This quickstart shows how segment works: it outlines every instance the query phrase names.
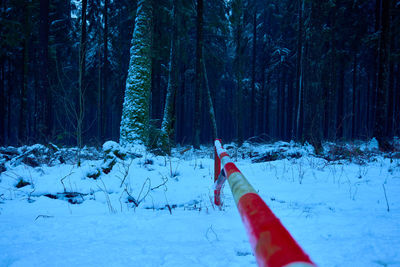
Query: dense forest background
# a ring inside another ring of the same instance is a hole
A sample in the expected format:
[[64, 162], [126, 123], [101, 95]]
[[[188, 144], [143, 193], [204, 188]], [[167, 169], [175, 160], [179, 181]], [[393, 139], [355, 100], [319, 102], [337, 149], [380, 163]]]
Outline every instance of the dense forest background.
[[[151, 86], [150, 109], [151, 124], [156, 128], [161, 128], [170, 72], [171, 46], [175, 46], [174, 69], [176, 91], [173, 97], [173, 139], [175, 143], [192, 144], [198, 128], [200, 143], [209, 143], [213, 136], [207, 92], [208, 87], [213, 104], [219, 137], [226, 141], [242, 141], [254, 136], [267, 140], [271, 139], [308, 141], [369, 139], [375, 135], [380, 141], [400, 134], [400, 1], [396, 0], [266, 0], [260, 1], [226, 0], [153, 0], [151, 18]], [[119, 141], [121, 116], [137, 7], [137, 0], [1, 0], [0, 13], [0, 145], [14, 145], [50, 142], [67, 145], [98, 144], [110, 139]]]

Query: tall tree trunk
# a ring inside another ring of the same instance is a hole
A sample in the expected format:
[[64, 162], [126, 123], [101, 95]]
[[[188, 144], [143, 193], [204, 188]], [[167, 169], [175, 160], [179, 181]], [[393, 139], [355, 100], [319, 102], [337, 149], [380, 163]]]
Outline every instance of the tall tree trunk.
[[380, 149], [384, 151], [388, 150], [390, 146], [388, 142], [388, 135], [386, 131], [387, 119], [387, 95], [389, 83], [389, 14], [389, 0], [382, 0], [380, 6], [380, 13], [379, 11], [381, 21], [382, 21], [380, 29], [379, 43], [378, 54], [378, 67], [377, 90], [377, 95], [376, 116], [374, 128], [374, 135], [378, 140]]
[[264, 64], [261, 64], [261, 77], [260, 86], [261, 84], [260, 93], [260, 100], [258, 120], [259, 130], [260, 133], [265, 133], [265, 117], [264, 119], [265, 113], [265, 102], [266, 98], [265, 89], [265, 69]]
[[22, 82], [20, 93], [20, 108], [19, 121], [18, 144], [22, 144], [26, 143], [27, 139], [27, 99], [28, 83], [29, 49], [30, 34], [29, 29], [29, 20], [30, 16], [27, 3], [25, 3], [23, 13], [24, 11], [24, 28], [23, 26], [24, 31], [23, 52], [22, 50], [23, 55], [22, 76], [23, 77]]
[[8, 73], [7, 77], [8, 87], [7, 108], [7, 144], [11, 143], [13, 138], [11, 132], [12, 134], [12, 118], [11, 120], [12, 112], [11, 114], [12, 106], [12, 97], [14, 93], [12, 77], [13, 77], [13, 65], [10, 59], [8, 59]]
[[400, 134], [400, 79], [400, 67], [399, 63], [397, 63], [396, 80], [396, 84], [395, 103], [395, 119], [396, 125], [395, 129], [395, 133], [398, 137]]
[[330, 105], [329, 92], [330, 88], [329, 87], [329, 83], [326, 83], [324, 87], [324, 97], [323, 95], [324, 103], [324, 126], [323, 133], [324, 138], [329, 138], [329, 125]]
[[265, 98], [264, 111], [263, 111], [265, 118], [265, 126], [264, 131], [270, 138], [272, 133], [271, 134], [270, 123], [270, 89], [271, 73], [268, 73], [267, 76], [266, 80], [265, 93]]
[[194, 134], [193, 145], [196, 149], [200, 148], [201, 118], [201, 111], [202, 111], [201, 107], [202, 99], [201, 100], [202, 92], [202, 64], [203, 56], [202, 58], [203, 42], [203, 0], [197, 0], [197, 20], [196, 27], [197, 31], [196, 46], [196, 66], [195, 89], [195, 106], [194, 129]]
[[343, 138], [344, 118], [344, 86], [345, 88], [344, 79], [345, 72], [344, 67], [344, 59], [340, 59], [340, 63], [339, 78], [338, 76], [339, 82], [338, 90], [337, 105], [337, 110], [336, 131], [336, 138], [339, 139]]
[[105, 0], [104, 5], [104, 10], [103, 14], [104, 18], [103, 47], [104, 51], [103, 58], [102, 83], [102, 89], [101, 106], [102, 104], [101, 111], [101, 139], [104, 140], [110, 136], [110, 131], [108, 130], [111, 128], [106, 126], [111, 124], [108, 121], [110, 115], [109, 112], [111, 104], [112, 103], [108, 92], [108, 78], [109, 74], [108, 69], [108, 29], [109, 25], [108, 24], [108, 12], [109, 0]]
[[[387, 133], [388, 137], [392, 138], [393, 136], [394, 131], [393, 127], [394, 125], [394, 59], [393, 61], [389, 55], [389, 74], [388, 80], [389, 78], [388, 93], [388, 102], [387, 117], [388, 121], [387, 128]], [[390, 48], [394, 47], [394, 34], [391, 34], [390, 43]]]
[[102, 117], [104, 105], [103, 104], [102, 79], [102, 75], [101, 60], [102, 62], [101, 55], [101, 50], [100, 45], [99, 45], [97, 53], [98, 59], [98, 67], [97, 71], [98, 75], [97, 92], [97, 113], [96, 111], [97, 119], [97, 137], [100, 144], [103, 140], [102, 131]]
[[297, 98], [297, 103], [296, 126], [296, 138], [299, 139], [301, 138], [301, 128], [300, 130], [302, 104], [303, 94], [303, 87], [302, 89], [303, 81], [303, 68], [302, 64], [303, 58], [302, 60], [303, 52], [303, 16], [304, 4], [304, 0], [298, 0], [298, 26], [297, 49], [297, 55], [296, 72], [297, 70], [296, 77], [296, 87], [298, 99]]
[[289, 73], [288, 82], [287, 93], [288, 91], [287, 100], [288, 98], [287, 103], [286, 114], [287, 118], [286, 125], [286, 138], [291, 140], [293, 137], [293, 131], [292, 127], [293, 123], [293, 111], [294, 113], [293, 104], [293, 73]]
[[285, 109], [286, 103], [286, 94], [287, 74], [287, 68], [285, 67], [284, 66], [282, 75], [283, 75], [281, 82], [282, 83], [281, 88], [281, 105], [280, 110], [281, 108], [280, 125], [280, 139], [285, 140], [286, 140], [287, 136], [286, 132], [285, 131], [285, 119], [286, 107]]
[[276, 97], [277, 101], [276, 110], [276, 127], [275, 125], [276, 130], [275, 134], [276, 138], [280, 139], [282, 138], [281, 133], [281, 126], [282, 122], [281, 119], [281, 115], [282, 109], [281, 111], [282, 103], [282, 85], [283, 75], [282, 66], [279, 66], [278, 72], [277, 77], [278, 75], [277, 81], [276, 88]]
[[353, 77], [352, 81], [353, 85], [352, 92], [352, 139], [355, 139], [357, 131], [356, 130], [356, 122], [357, 118], [359, 121], [359, 114], [356, 114], [356, 108], [357, 84], [357, 80], [356, 82], [357, 76], [357, 53], [355, 50], [354, 54], [353, 65]]
[[78, 100], [78, 108], [76, 122], [77, 122], [76, 129], [76, 136], [78, 149], [78, 153], [77, 157], [78, 161], [78, 166], [80, 166], [80, 150], [82, 146], [82, 130], [84, 115], [84, 99], [85, 81], [86, 59], [86, 20], [87, 0], [82, 0], [82, 10], [81, 33], [80, 39], [79, 62], [79, 77]]
[[38, 117], [38, 133], [39, 141], [43, 142], [44, 141], [49, 138], [50, 132], [51, 122], [51, 92], [49, 84], [49, 71], [48, 54], [49, 32], [49, 0], [40, 0], [40, 17], [39, 40], [39, 60], [40, 64], [39, 79], [39, 93], [38, 106], [39, 110], [37, 111]]
[[5, 98], [6, 100], [5, 87], [5, 60], [2, 56], [0, 59], [0, 109], [0, 146], [5, 145], [5, 125], [6, 115], [5, 111], [6, 103]]
[[255, 92], [256, 72], [256, 56], [257, 34], [257, 13], [255, 10], [253, 17], [253, 38], [252, 57], [252, 61], [251, 82], [251, 95], [250, 116], [250, 136], [254, 136], [255, 132], [256, 116], [255, 117], [256, 112], [255, 112], [257, 107], [256, 106]]
[[[186, 79], [185, 75], [187, 68], [185, 63], [183, 63], [180, 73], [181, 72], [180, 76], [182, 81], [181, 83], [179, 96], [181, 99], [180, 103], [181, 103], [180, 107], [181, 121], [186, 121], [185, 107], [186, 103], [185, 98], [186, 92], [185, 88], [186, 84]], [[179, 126], [179, 129], [181, 130], [178, 131], [179, 135], [179, 141], [180, 139], [183, 144], [183, 140], [184, 142], [186, 132], [185, 131], [185, 124]]]
[[149, 137], [149, 125], [150, 121], [149, 110], [149, 105], [151, 86], [152, 69], [151, 66], [152, 16], [152, 7], [151, 0], [139, 0], [137, 6], [137, 12], [132, 40], [131, 53], [125, 93], [120, 131], [120, 140], [122, 144], [136, 143], [140, 143], [148, 145]]
[[177, 77], [177, 67], [178, 69], [177, 55], [177, 0], [173, 0], [172, 13], [172, 33], [171, 37], [170, 58], [168, 84], [165, 105], [162, 123], [161, 128], [160, 141], [161, 149], [166, 153], [170, 154], [171, 148], [171, 137], [173, 136], [174, 124], [175, 119], [174, 118], [175, 108], [174, 101], [177, 89], [178, 84]]

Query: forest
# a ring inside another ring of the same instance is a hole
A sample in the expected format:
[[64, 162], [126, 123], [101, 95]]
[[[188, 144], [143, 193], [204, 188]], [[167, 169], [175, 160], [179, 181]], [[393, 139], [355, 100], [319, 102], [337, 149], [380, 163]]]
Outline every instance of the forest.
[[138, 100], [142, 106], [134, 111], [143, 117], [142, 141], [151, 146], [163, 145], [162, 140], [167, 140], [168, 146], [179, 144], [191, 144], [197, 147], [211, 142], [215, 137], [240, 143], [247, 139], [307, 141], [317, 147], [323, 140], [339, 141], [366, 140], [376, 136], [382, 149], [390, 149], [387, 140], [400, 133], [400, 1], [394, 0], [253, 0], [137, 0], [2, 0], [0, 8], [0, 145], [17, 145], [52, 142], [67, 146], [99, 145], [108, 140], [130, 140], [125, 133], [126, 125], [132, 124], [125, 110], [124, 97], [129, 96], [129, 86], [143, 87], [140, 95], [133, 94], [130, 101]]
[[0, 0], [0, 266], [138, 266], [142, 267], [211, 266], [247, 267], [330, 266], [352, 267], [363, 266], [400, 266], [400, 0]]

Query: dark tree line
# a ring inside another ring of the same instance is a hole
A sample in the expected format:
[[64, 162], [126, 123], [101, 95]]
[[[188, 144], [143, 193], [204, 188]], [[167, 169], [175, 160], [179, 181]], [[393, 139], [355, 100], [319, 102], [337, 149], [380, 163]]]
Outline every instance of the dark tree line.
[[[367, 139], [375, 136], [383, 144], [387, 139], [400, 134], [400, 0], [284, 0], [253, 1], [243, 0], [192, 0], [152, 0], [151, 95], [150, 118], [154, 129], [160, 129], [165, 110], [171, 113], [172, 119], [168, 132], [176, 143], [208, 144], [217, 133], [225, 141], [235, 140], [241, 142], [253, 136], [261, 136], [266, 139], [299, 140], [317, 144], [322, 140], [340, 140]], [[118, 140], [123, 100], [130, 54], [130, 45], [135, 21], [137, 2], [133, 0], [84, 0], [80, 2], [67, 0], [1, 0], [0, 28], [0, 145], [52, 142], [64, 144], [98, 144], [109, 139]], [[167, 99], [167, 86], [174, 87], [174, 94]], [[172, 109], [165, 109], [165, 102], [171, 103]], [[216, 128], [212, 119], [215, 110]]]

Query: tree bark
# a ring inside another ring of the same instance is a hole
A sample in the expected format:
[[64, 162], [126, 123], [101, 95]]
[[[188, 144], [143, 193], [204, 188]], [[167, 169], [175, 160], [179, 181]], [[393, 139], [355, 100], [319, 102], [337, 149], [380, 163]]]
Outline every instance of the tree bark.
[[29, 48], [30, 34], [29, 30], [30, 16], [28, 8], [28, 3], [25, 3], [23, 13], [24, 11], [24, 38], [23, 43], [22, 78], [23, 76], [22, 83], [20, 93], [20, 108], [19, 121], [18, 144], [25, 144], [27, 140], [27, 96], [28, 84]]
[[101, 107], [102, 105], [101, 112], [101, 140], [106, 140], [110, 135], [109, 127], [107, 127], [108, 123], [109, 113], [111, 102], [108, 92], [108, 75], [109, 77], [108, 68], [108, 29], [109, 25], [108, 24], [108, 12], [109, 0], [105, 0], [104, 5], [104, 10], [103, 14], [104, 18], [104, 26], [103, 39], [104, 37], [103, 46], [103, 51], [104, 49], [103, 58], [102, 83], [102, 96], [101, 101], [102, 99]]
[[5, 145], [5, 125], [6, 115], [5, 111], [6, 103], [5, 98], [6, 100], [5, 89], [5, 61], [3, 57], [1, 57], [0, 60], [0, 75], [1, 79], [0, 84], [0, 146]]
[[344, 60], [340, 58], [340, 64], [339, 75], [338, 79], [339, 79], [338, 93], [337, 102], [337, 111], [336, 130], [336, 138], [339, 139], [343, 138], [344, 118], [344, 77], [345, 73], [344, 66]]
[[82, 0], [82, 9], [81, 34], [80, 39], [79, 62], [79, 76], [78, 99], [78, 108], [76, 122], [77, 123], [76, 128], [76, 135], [78, 150], [78, 156], [77, 154], [78, 162], [78, 166], [80, 166], [80, 150], [82, 146], [82, 130], [84, 115], [84, 99], [85, 81], [86, 59], [86, 20], [87, 0]]
[[151, 48], [152, 44], [152, 5], [151, 0], [138, 0], [137, 13], [135, 21], [135, 26], [132, 38], [131, 53], [129, 67], [126, 82], [126, 87], [120, 131], [120, 142], [123, 144], [128, 144], [141, 143], [149, 146], [150, 113], [149, 115], [150, 107], [151, 79], [152, 75], [151, 60], [152, 52]]
[[168, 84], [165, 105], [162, 123], [161, 128], [160, 141], [161, 148], [165, 153], [170, 154], [171, 150], [171, 138], [173, 134], [174, 128], [174, 124], [175, 102], [175, 98], [178, 84], [177, 83], [177, 71], [178, 67], [177, 56], [177, 10], [177, 0], [173, 0], [172, 13], [172, 33], [171, 37], [170, 58]]
[[354, 54], [353, 65], [353, 76], [352, 81], [353, 85], [352, 92], [352, 139], [355, 139], [356, 137], [357, 130], [356, 127], [356, 120], [360, 118], [359, 117], [356, 111], [357, 109], [356, 110], [357, 85], [357, 80], [356, 82], [357, 76], [357, 53], [355, 50]]
[[197, 0], [197, 18], [196, 27], [197, 31], [196, 44], [196, 61], [195, 94], [195, 105], [194, 128], [194, 134], [193, 145], [195, 149], [201, 148], [200, 147], [201, 120], [202, 88], [202, 62], [203, 58], [202, 54], [203, 46], [203, 0]]
[[38, 116], [38, 133], [39, 141], [43, 142], [50, 137], [52, 112], [51, 107], [51, 92], [49, 84], [49, 68], [48, 55], [49, 33], [49, 0], [40, 0], [40, 15], [39, 44], [39, 60], [40, 64], [39, 79], [39, 102], [37, 114]]
[[256, 77], [256, 59], [257, 31], [257, 11], [255, 11], [253, 17], [253, 38], [252, 57], [252, 61], [251, 82], [251, 92], [250, 119], [250, 137], [254, 136], [255, 132], [256, 116], [255, 117], [257, 107], [256, 106], [255, 91], [256, 91], [255, 87]]
[[303, 68], [302, 64], [303, 58], [302, 60], [303, 52], [303, 16], [304, 4], [304, 0], [298, 0], [298, 26], [297, 49], [297, 55], [296, 72], [297, 70], [296, 77], [296, 87], [298, 99], [297, 100], [297, 104], [296, 127], [296, 138], [299, 139], [301, 138], [301, 128], [300, 130], [302, 103], [303, 95], [303, 91], [302, 87], [303, 83]]
[[389, 0], [382, 0], [380, 6], [380, 13], [379, 11], [381, 21], [382, 21], [380, 29], [379, 43], [378, 54], [378, 66], [377, 89], [377, 93], [376, 116], [374, 128], [374, 135], [379, 142], [379, 146], [381, 150], [386, 151], [390, 149], [390, 146], [388, 142], [388, 135], [386, 130], [387, 120], [387, 102], [386, 95], [388, 91], [389, 81], [389, 12]]

